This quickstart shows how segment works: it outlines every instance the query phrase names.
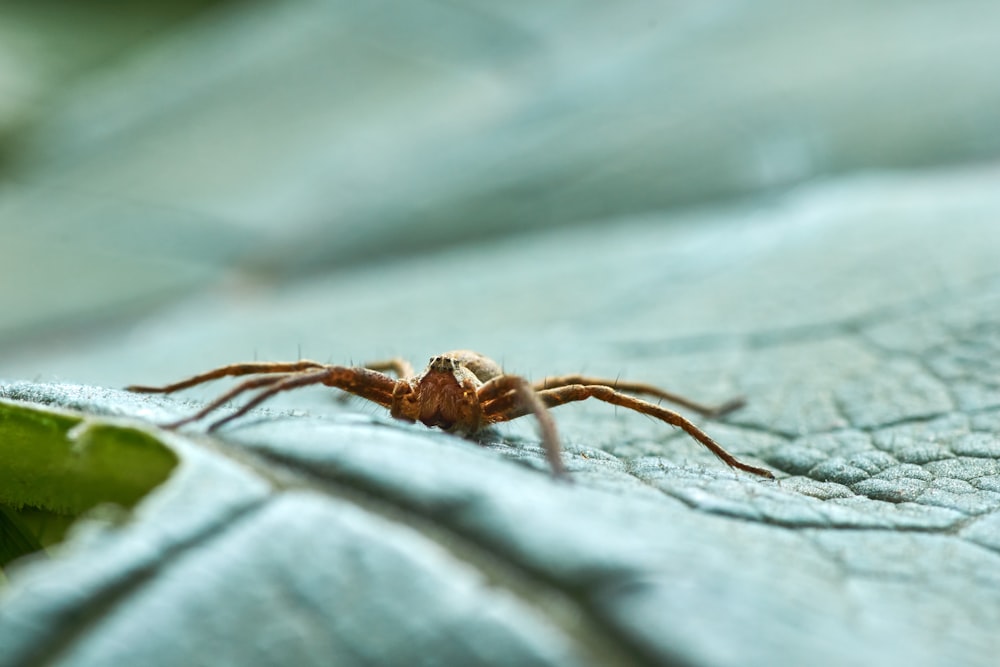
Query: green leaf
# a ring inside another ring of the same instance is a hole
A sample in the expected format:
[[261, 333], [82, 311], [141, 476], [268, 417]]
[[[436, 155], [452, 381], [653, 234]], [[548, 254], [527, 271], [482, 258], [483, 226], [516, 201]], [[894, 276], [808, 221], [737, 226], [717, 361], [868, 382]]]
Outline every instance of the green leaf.
[[16, 511], [15, 511], [0, 504], [0, 571], [8, 563], [20, 557], [42, 549], [42, 545], [34, 530], [27, 526]]
[[178, 460], [173, 452], [148, 433], [129, 426], [91, 421], [71, 412], [0, 400], [0, 525], [5, 537], [0, 557], [2, 564], [60, 540], [74, 519], [104, 502], [130, 508], [141, 498], [169, 477]]

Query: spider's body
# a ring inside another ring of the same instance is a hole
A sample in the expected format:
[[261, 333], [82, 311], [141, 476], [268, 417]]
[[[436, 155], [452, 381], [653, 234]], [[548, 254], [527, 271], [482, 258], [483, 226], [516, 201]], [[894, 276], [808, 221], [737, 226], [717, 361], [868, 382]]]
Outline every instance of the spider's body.
[[704, 415], [719, 415], [743, 405], [739, 400], [714, 408], [703, 406], [650, 385], [576, 376], [552, 377], [532, 384], [520, 376], [505, 374], [496, 362], [475, 352], [460, 350], [433, 357], [422, 373], [416, 375], [408, 361], [396, 359], [372, 363], [362, 367], [327, 365], [310, 361], [231, 364], [164, 387], [130, 386], [132, 392], [169, 393], [222, 377], [256, 375], [223, 394], [194, 415], [169, 425], [175, 427], [200, 419], [240, 394], [253, 389], [262, 389], [255, 397], [234, 413], [212, 423], [210, 430], [240, 416], [277, 393], [308, 385], [323, 384], [357, 395], [387, 408], [393, 417], [470, 436], [491, 424], [507, 421], [533, 413], [539, 424], [548, 461], [556, 474], [563, 474], [558, 433], [547, 408], [592, 397], [641, 412], [683, 429], [731, 467], [769, 478], [774, 477], [770, 471], [739, 461], [692, 423], [677, 413], [636, 397], [632, 394], [646, 394], [683, 405]]
[[419, 421], [429, 427], [438, 427], [444, 430], [464, 434], [473, 434], [485, 426], [477, 392], [484, 382], [453, 356], [442, 355], [432, 358], [427, 368], [419, 376], [398, 380], [393, 393], [393, 403], [390, 409], [392, 416], [409, 421]]

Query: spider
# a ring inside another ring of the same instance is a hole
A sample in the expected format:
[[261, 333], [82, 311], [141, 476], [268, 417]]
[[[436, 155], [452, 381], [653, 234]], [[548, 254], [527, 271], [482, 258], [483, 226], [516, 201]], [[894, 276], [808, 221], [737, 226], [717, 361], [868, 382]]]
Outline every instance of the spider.
[[171, 393], [223, 377], [257, 375], [236, 385], [196, 413], [164, 426], [172, 429], [202, 419], [238, 395], [257, 388], [260, 392], [235, 412], [209, 424], [209, 432], [242, 415], [277, 393], [319, 383], [356, 395], [389, 409], [392, 417], [470, 436], [490, 425], [533, 414], [538, 421], [546, 457], [555, 475], [562, 476], [565, 472], [560, 455], [560, 441], [549, 408], [592, 397], [654, 417], [682, 429], [732, 468], [773, 479], [771, 471], [741, 462], [682, 415], [632, 395], [648, 395], [689, 408], [704, 416], [720, 416], [744, 405], [740, 398], [716, 407], [705, 406], [647, 384], [572, 375], [546, 378], [533, 384], [520, 376], [505, 374], [497, 362], [473, 351], [459, 350], [432, 357], [426, 369], [418, 375], [407, 361], [397, 358], [370, 363], [362, 367], [348, 367], [303, 360], [292, 362], [255, 362], [226, 365], [163, 387], [131, 385], [126, 390], [144, 393]]

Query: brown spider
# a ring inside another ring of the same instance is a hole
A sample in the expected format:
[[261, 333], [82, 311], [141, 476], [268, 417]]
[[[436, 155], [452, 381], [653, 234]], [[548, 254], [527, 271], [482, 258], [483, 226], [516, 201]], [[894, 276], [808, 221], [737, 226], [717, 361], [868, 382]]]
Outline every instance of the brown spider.
[[[364, 367], [348, 367], [322, 364], [314, 361], [241, 363], [223, 366], [172, 384], [160, 387], [128, 386], [128, 391], [148, 393], [169, 393], [227, 376], [260, 375], [240, 383], [191, 416], [165, 426], [173, 428], [201, 419], [238, 395], [250, 390], [263, 388], [258, 394], [234, 413], [211, 423], [210, 431], [242, 415], [277, 393], [310, 385], [321, 384], [334, 387], [374, 402], [389, 410], [393, 417], [465, 435], [473, 434], [490, 425], [534, 414], [539, 424], [548, 462], [557, 476], [564, 473], [557, 430], [547, 408], [592, 397], [646, 414], [681, 428], [731, 467], [771, 479], [771, 471], [739, 461], [705, 433], [678, 413], [629, 394], [649, 395], [681, 405], [706, 416], [718, 416], [740, 407], [744, 403], [740, 398], [714, 408], [701, 405], [651, 385], [594, 378], [576, 375], [546, 378], [533, 384], [518, 376], [505, 374], [496, 362], [476, 352], [460, 350], [433, 357], [424, 371], [417, 376], [408, 361], [397, 358], [368, 364]], [[380, 371], [390, 371], [399, 378], [395, 379]]]

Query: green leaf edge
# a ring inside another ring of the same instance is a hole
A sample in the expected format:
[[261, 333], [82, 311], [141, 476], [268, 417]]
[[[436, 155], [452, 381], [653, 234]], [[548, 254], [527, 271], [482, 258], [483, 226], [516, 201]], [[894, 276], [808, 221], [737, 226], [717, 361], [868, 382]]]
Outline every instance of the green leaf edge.
[[61, 540], [73, 519], [101, 504], [110, 503], [130, 508], [169, 477], [179, 461], [175, 452], [149, 432], [140, 428], [69, 411], [0, 398], [0, 567], [17, 558]]

